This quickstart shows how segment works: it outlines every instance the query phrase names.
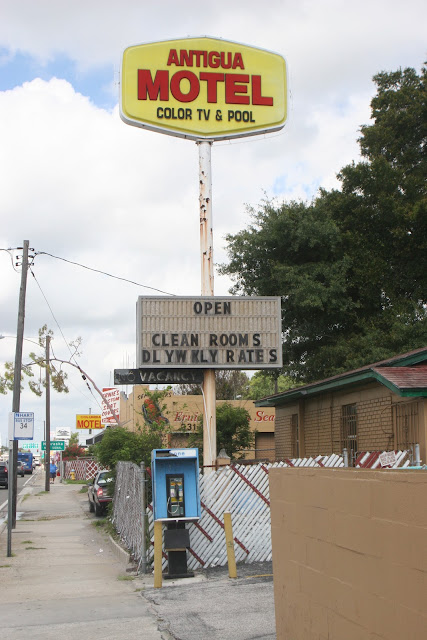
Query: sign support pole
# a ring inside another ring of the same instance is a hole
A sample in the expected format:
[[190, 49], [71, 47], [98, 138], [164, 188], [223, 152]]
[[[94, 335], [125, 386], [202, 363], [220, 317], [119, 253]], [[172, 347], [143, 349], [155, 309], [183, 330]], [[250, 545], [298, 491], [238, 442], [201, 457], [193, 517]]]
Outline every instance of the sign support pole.
[[[201, 273], [201, 296], [214, 296], [213, 236], [212, 217], [212, 187], [211, 154], [212, 141], [201, 140], [197, 142], [199, 149], [199, 195], [200, 229]], [[203, 465], [207, 474], [215, 468], [216, 460], [216, 396], [215, 373], [214, 369], [205, 369], [204, 374], [203, 390], [204, 402], [203, 457]]]

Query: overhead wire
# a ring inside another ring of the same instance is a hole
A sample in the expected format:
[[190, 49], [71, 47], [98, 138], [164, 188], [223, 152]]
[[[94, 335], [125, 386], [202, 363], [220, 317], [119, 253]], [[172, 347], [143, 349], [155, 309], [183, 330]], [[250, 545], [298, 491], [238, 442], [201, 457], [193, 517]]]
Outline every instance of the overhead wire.
[[29, 265], [29, 270], [33, 277], [47, 305], [56, 324], [67, 347], [70, 352], [71, 358], [78, 369], [90, 393], [99, 407], [102, 408], [97, 397], [95, 396], [91, 387], [88, 382], [86, 377], [83, 372], [76, 358], [76, 354], [72, 352], [70, 345], [67, 341], [60, 325], [44, 292], [41, 286], [34, 273], [33, 269]]
[[107, 272], [73, 261], [57, 256], [47, 252], [42, 251], [34, 253], [36, 256], [41, 255], [46, 255], [53, 258], [69, 263], [91, 271], [119, 280], [141, 287], [149, 289], [166, 295], [174, 296], [177, 294], [170, 293], [154, 287], [133, 281], [129, 279], [111, 274]]

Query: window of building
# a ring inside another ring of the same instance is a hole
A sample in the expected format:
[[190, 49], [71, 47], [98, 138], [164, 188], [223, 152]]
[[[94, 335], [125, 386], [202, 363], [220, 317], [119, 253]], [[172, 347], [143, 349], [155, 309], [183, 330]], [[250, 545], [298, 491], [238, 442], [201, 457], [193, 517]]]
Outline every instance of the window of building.
[[347, 448], [348, 456], [349, 466], [354, 466], [358, 448], [357, 445], [357, 410], [356, 403], [343, 405], [341, 409], [341, 434], [342, 448]]
[[292, 458], [300, 458], [299, 433], [299, 429], [298, 414], [293, 414], [291, 417], [291, 454]]
[[420, 443], [418, 409], [418, 402], [411, 402], [405, 403], [403, 402], [392, 405], [393, 417], [393, 422], [396, 446], [398, 450], [403, 449], [411, 450], [411, 462], [415, 463], [415, 445]]

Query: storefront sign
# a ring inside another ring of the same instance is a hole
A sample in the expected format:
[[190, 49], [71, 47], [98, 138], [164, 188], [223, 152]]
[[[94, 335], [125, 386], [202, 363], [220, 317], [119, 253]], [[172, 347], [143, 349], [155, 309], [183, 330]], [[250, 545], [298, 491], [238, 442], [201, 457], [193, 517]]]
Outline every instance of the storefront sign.
[[101, 420], [103, 424], [116, 424], [120, 417], [120, 390], [115, 388], [103, 388], [102, 392], [108, 403], [103, 400], [102, 405], [102, 409]]
[[120, 114], [123, 121], [129, 124], [172, 135], [196, 140], [207, 139], [213, 140], [247, 136], [282, 129], [287, 118], [287, 80], [286, 61], [279, 54], [229, 41], [205, 37], [158, 42], [129, 47], [124, 51], [122, 61]]
[[189, 298], [145, 297], [141, 296], [137, 303], [137, 364], [140, 368], [159, 369], [173, 368], [180, 369], [263, 369], [280, 368], [282, 364], [280, 297], [193, 297]]

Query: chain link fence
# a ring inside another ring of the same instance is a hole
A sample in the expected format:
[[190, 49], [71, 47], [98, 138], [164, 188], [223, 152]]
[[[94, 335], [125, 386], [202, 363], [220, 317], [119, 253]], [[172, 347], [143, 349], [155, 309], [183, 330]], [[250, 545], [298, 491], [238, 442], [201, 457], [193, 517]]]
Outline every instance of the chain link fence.
[[116, 469], [116, 479], [113, 506], [112, 521], [119, 536], [125, 546], [130, 552], [135, 560], [141, 562], [141, 555], [143, 528], [141, 481], [141, 470], [137, 465], [131, 462], [118, 462]]

